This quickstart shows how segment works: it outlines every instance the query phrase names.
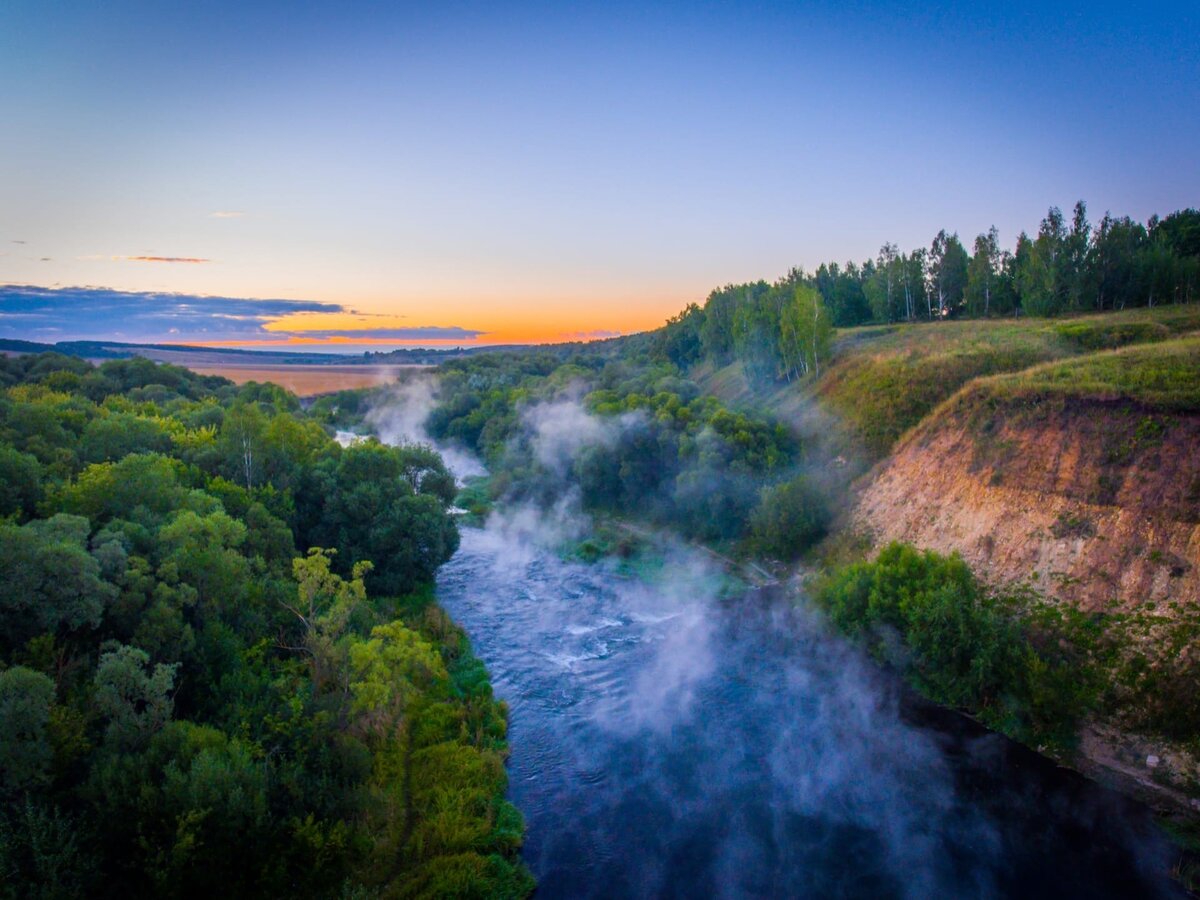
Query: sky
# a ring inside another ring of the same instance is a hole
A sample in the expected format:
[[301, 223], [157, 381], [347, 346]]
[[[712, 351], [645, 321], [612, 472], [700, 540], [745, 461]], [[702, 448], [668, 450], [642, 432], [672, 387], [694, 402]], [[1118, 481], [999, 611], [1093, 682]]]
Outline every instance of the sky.
[[306, 346], [505, 343], [593, 338], [650, 329], [721, 284], [781, 276], [791, 267], [873, 257], [883, 242], [925, 247], [941, 227], [972, 239], [993, 224], [1007, 246], [1055, 206], [1086, 199], [1094, 220], [1107, 211], [1142, 219], [1200, 203], [1200, 8], [1192, 4], [572, 3], [155, 3], [4, 0], [0, 22], [0, 336], [35, 340], [96, 339]]

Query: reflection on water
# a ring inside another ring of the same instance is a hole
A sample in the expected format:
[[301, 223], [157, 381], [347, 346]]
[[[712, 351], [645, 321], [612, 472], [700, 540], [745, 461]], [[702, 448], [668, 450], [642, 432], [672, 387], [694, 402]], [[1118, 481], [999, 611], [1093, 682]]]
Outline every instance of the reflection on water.
[[439, 600], [465, 628], [491, 672], [497, 694], [510, 703], [510, 796], [529, 822], [525, 858], [539, 880], [539, 897], [779, 897], [1112, 897], [1173, 895], [1161, 877], [1167, 852], [1141, 810], [959, 717], [916, 703], [822, 627], [819, 619], [758, 592], [734, 602], [716, 600], [713, 575], [699, 557], [682, 550], [655, 586], [619, 577], [610, 567], [563, 563], [520, 529], [464, 529], [461, 549], [439, 576]]

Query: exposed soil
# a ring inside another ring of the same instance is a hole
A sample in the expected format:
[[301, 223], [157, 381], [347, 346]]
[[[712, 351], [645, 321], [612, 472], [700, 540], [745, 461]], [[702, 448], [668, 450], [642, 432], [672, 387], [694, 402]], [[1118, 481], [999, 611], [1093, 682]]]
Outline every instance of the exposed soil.
[[922, 425], [862, 482], [851, 515], [851, 525], [879, 542], [900, 540], [945, 553], [958, 551], [982, 577], [993, 583], [1024, 582], [1087, 610], [1152, 606], [1169, 615], [1168, 603], [1200, 603], [1200, 414], [1158, 414], [1129, 404], [1090, 400], [1022, 400], [991, 406], [966, 399]]

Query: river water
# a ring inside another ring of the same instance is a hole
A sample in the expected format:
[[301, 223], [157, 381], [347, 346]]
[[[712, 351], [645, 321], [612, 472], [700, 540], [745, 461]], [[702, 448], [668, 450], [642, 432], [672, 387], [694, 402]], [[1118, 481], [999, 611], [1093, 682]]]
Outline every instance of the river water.
[[525, 860], [539, 880], [539, 898], [626, 897], [1148, 897], [1176, 895], [1161, 873], [1170, 866], [1170, 853], [1140, 808], [957, 716], [923, 705], [823, 627], [820, 617], [760, 591], [733, 599], [718, 595], [718, 578], [699, 555], [680, 547], [657, 578], [623, 578], [612, 565], [562, 562], [544, 540], [546, 525], [532, 516], [462, 531], [462, 547], [439, 574], [438, 599], [467, 632], [510, 710], [510, 797], [528, 820]]

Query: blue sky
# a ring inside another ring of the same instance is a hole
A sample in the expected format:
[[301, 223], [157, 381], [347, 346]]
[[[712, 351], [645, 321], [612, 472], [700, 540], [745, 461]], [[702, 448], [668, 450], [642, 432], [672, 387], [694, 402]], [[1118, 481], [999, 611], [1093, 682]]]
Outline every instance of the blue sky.
[[[649, 328], [720, 283], [780, 275], [791, 266], [873, 256], [883, 241], [925, 246], [942, 226], [970, 239], [994, 223], [1008, 245], [1020, 229], [1034, 229], [1047, 207], [1086, 199], [1095, 219], [1107, 210], [1140, 218], [1200, 203], [1200, 24], [1194, 4], [966, 4], [940, 7], [873, 4], [437, 4], [51, 3], [10, 0], [0, 11], [0, 172], [0, 282], [47, 287], [91, 286], [130, 292], [319, 301], [330, 306], [263, 322], [267, 338], [351, 330], [385, 340], [415, 328], [456, 328], [501, 342]], [[28, 336], [23, 327], [0, 296], [0, 336]]]

